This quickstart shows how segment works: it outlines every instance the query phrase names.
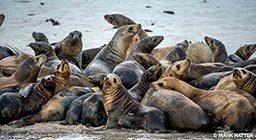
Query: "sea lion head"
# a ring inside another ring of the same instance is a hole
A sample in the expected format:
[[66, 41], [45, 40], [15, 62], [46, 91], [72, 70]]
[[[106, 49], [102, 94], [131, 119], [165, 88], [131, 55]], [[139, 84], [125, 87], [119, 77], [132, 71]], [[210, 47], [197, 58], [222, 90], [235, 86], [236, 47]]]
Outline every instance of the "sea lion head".
[[125, 25], [129, 25], [134, 24], [136, 23], [129, 18], [123, 15], [119, 14], [106, 14], [108, 15], [104, 15], [104, 19], [109, 23], [113, 25], [113, 26], [117, 28], [121, 27]]
[[205, 38], [204, 39], [207, 44], [213, 52], [219, 51], [220, 47], [218, 46], [224, 46], [224, 44], [220, 41], [216, 39], [208, 37], [209, 36], [205, 36]]
[[42, 78], [40, 78], [36, 87], [37, 89], [46, 100], [48, 100], [55, 95], [55, 91], [57, 86], [55, 81], [54, 80], [54, 76], [50, 75], [47, 76]]
[[104, 78], [108, 75], [104, 73], [97, 73], [97, 74], [90, 76], [88, 76], [88, 78], [89, 82], [94, 84], [94, 85], [99, 87], [101, 89], [103, 85], [103, 82]]
[[175, 86], [176, 86], [174, 81], [175, 81], [179, 80], [173, 77], [165, 77], [163, 78], [162, 78], [156, 81], [151, 83], [150, 86], [151, 88], [156, 89], [164, 89], [175, 90]]
[[37, 76], [38, 73], [41, 67], [46, 60], [46, 56], [43, 54], [41, 55], [28, 58], [21, 63], [14, 74], [15, 77], [17, 81], [21, 83], [28, 82], [36, 82]]
[[64, 55], [71, 56], [75, 56], [79, 55], [82, 51], [83, 46], [82, 43], [82, 33], [79, 31], [75, 30], [75, 31], [70, 32], [68, 36], [62, 41], [61, 42], [61, 47], [60, 45], [61, 51], [62, 51]]
[[175, 63], [174, 62], [186, 59], [187, 55], [185, 51], [182, 47], [185, 47], [183, 46], [178, 46], [180, 47], [176, 47], [167, 54], [164, 58], [166, 60], [170, 61], [171, 63]]
[[248, 92], [248, 93], [255, 94], [256, 92], [256, 75], [253, 73], [243, 68], [235, 68], [233, 71], [233, 80], [236, 85], [239, 89], [242, 89]]
[[151, 55], [152, 54], [143, 53], [137, 53], [133, 54], [133, 59], [143, 66], [146, 70], [147, 69], [152, 66], [160, 63], [159, 61], [155, 59], [156, 58]]
[[29, 46], [30, 47], [32, 48], [36, 56], [42, 54], [47, 54], [45, 55], [52, 53], [53, 51], [53, 49], [51, 45], [45, 42], [32, 42], [34, 43], [30, 43]]
[[150, 37], [146, 37], [141, 40], [137, 45], [139, 47], [143, 46], [142, 49], [143, 47], [142, 53], [151, 53], [153, 49], [157, 46], [163, 41], [164, 37], [162, 36], [148, 36]]
[[256, 52], [256, 44], [247, 44], [242, 46], [234, 53], [242, 59], [242, 60], [246, 60], [250, 58], [251, 55], [255, 52]]
[[186, 51], [189, 45], [188, 41], [186, 40], [184, 40], [184, 41], [175, 45], [175, 49], [176, 48], [178, 47], [184, 50], [185, 51]]
[[65, 79], [69, 79], [70, 75], [70, 67], [68, 61], [66, 59], [62, 59], [61, 63], [57, 65], [56, 69], [54, 73], [55, 76], [57, 77], [61, 77]]
[[186, 60], [178, 61], [174, 63], [166, 69], [163, 75], [165, 77], [175, 77], [179, 79], [187, 72], [191, 65], [191, 60], [189, 59], [184, 59]]
[[103, 83], [103, 94], [111, 93], [107, 91], [114, 91], [118, 89], [122, 84], [121, 80], [118, 75], [114, 74], [109, 74], [104, 78]]
[[206, 43], [210, 48], [212, 52], [213, 56], [212, 54], [212, 62], [222, 62], [222, 63], [226, 61], [228, 57], [227, 54], [225, 46], [222, 42], [216, 39], [208, 37], [209, 36], [205, 36], [205, 38], [204, 38]]
[[32, 35], [33, 39], [34, 37], [35, 42], [44, 42], [49, 43], [48, 39], [45, 34], [38, 32], [33, 32]]
[[155, 65], [149, 68], [144, 72], [143, 77], [146, 78], [147, 82], [148, 82], [150, 83], [159, 79], [162, 73], [163, 69], [162, 65], [160, 64], [156, 64], [158, 65]]

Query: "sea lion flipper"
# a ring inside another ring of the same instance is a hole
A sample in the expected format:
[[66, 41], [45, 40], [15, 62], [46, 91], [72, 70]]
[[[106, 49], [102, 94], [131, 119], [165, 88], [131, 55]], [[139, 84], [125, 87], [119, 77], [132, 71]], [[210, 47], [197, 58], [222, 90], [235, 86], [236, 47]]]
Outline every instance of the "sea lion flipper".
[[34, 86], [34, 84], [32, 83], [30, 83], [22, 87], [21, 88], [19, 91], [20, 95], [26, 98], [29, 94], [29, 92], [30, 94]]

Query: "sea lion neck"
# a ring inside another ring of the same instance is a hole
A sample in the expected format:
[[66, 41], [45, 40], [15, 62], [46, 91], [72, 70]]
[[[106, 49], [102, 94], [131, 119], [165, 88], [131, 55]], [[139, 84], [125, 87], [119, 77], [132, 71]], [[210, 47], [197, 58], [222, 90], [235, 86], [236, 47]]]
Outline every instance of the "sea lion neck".
[[254, 75], [250, 73], [246, 78], [239, 82], [235, 82], [235, 83], [239, 89], [245, 90], [246, 91], [251, 94], [255, 97], [256, 97], [256, 75]]

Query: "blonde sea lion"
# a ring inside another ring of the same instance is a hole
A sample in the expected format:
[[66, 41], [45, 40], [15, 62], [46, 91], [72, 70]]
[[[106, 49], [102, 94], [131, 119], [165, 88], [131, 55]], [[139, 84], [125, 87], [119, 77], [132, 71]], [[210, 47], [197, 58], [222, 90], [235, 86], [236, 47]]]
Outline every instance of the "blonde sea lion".
[[141, 28], [141, 24], [136, 24], [134, 25], [127, 25], [122, 27], [118, 29], [114, 36], [108, 44], [108, 45], [103, 48], [97, 55], [94, 59], [87, 67], [83, 72], [86, 76], [90, 76], [99, 73], [103, 73], [107, 74], [112, 72], [116, 65], [117, 65], [122, 62], [126, 59], [127, 54], [126, 54], [132, 41], [132, 38], [138, 33]]
[[142, 105], [134, 99], [132, 98], [128, 92], [124, 87], [121, 82], [121, 80], [117, 75], [113, 74], [109, 74], [104, 80], [104, 83], [102, 91], [103, 95], [103, 100], [104, 108], [106, 112], [108, 117], [106, 125], [106, 128], [111, 128], [126, 127], [135, 129], [142, 128], [148, 131], [148, 132], [165, 131], [165, 120], [166, 120], [164, 115], [159, 109]]
[[181, 93], [189, 98], [200, 106], [212, 119], [213, 123], [217, 126], [224, 127], [222, 128], [230, 129], [236, 132], [242, 132], [251, 131], [255, 124], [255, 110], [248, 100], [243, 96], [234, 92], [229, 91], [225, 90], [214, 90], [210, 91], [198, 89], [191, 86], [185, 82], [173, 77], [166, 77], [152, 83], [153, 88], [163, 88], [177, 91]]

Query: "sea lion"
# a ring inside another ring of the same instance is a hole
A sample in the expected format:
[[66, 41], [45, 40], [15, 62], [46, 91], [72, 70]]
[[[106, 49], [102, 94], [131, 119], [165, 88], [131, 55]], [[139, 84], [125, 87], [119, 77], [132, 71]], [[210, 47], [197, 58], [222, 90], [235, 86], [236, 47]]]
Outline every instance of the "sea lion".
[[82, 51], [83, 47], [82, 38], [82, 33], [79, 31], [75, 31], [77, 30], [70, 32], [68, 36], [61, 41], [56, 44], [54, 48], [55, 52], [59, 59], [63, 59], [64, 58], [68, 60], [70, 62], [74, 64], [80, 68], [81, 68], [82, 64]]
[[234, 67], [230, 67], [225, 65], [221, 63], [208, 63], [196, 64], [192, 63], [190, 59], [185, 59], [187, 60], [178, 61], [174, 63], [166, 69], [162, 77], [167, 76], [175, 77], [182, 80], [189, 81], [193, 80], [210, 73], [217, 72], [232, 71]]
[[168, 52], [169, 52], [174, 48], [169, 46], [167, 47], [156, 48], [152, 51], [151, 55], [154, 57], [156, 58], [154, 59], [160, 60], [165, 56], [166, 56]]
[[14, 74], [16, 70], [19, 65], [26, 59], [30, 57], [32, 57], [32, 55], [24, 53], [24, 52], [19, 53], [21, 54], [15, 55], [14, 55], [4, 58], [0, 60], [0, 66], [1, 72], [4, 76], [9, 77]]
[[126, 89], [130, 89], [131, 88], [140, 81], [141, 77], [143, 74], [145, 70], [143, 66], [141, 66], [138, 62], [134, 61], [125, 61], [119, 64], [113, 69], [113, 73], [117, 74], [121, 79], [122, 83]]
[[166, 119], [163, 113], [163, 112], [156, 108], [146, 106], [142, 105], [134, 99], [132, 98], [128, 92], [124, 87], [121, 82], [121, 80], [117, 75], [113, 74], [109, 74], [104, 80], [104, 83], [102, 91], [103, 95], [103, 100], [104, 108], [106, 112], [108, 117], [106, 125], [106, 128], [111, 128], [126, 127], [135, 129], [142, 128], [148, 131], [149, 132], [164, 131], [166, 130], [165, 123]]
[[16, 121], [11, 122], [11, 124], [16, 126], [19, 127], [26, 125], [32, 125], [36, 123], [42, 122], [55, 121], [60, 121], [64, 119], [65, 119], [66, 113], [70, 104], [76, 99], [80, 96], [86, 94], [93, 91], [90, 91], [92, 90], [88, 88], [76, 87], [71, 87], [69, 88], [64, 90], [60, 92], [54, 96], [44, 105], [42, 107], [38, 113], [24, 117]]
[[104, 46], [105, 48], [105, 45], [97, 48], [94, 48], [83, 50], [82, 55], [82, 69], [86, 69], [86, 68], [89, 64], [95, 57], [102, 49]]
[[141, 101], [145, 94], [149, 89], [150, 87], [149, 85], [150, 83], [155, 81], [159, 79], [162, 73], [163, 69], [162, 65], [161, 64], [157, 64], [157, 65], [151, 67], [146, 70], [143, 74], [139, 82], [135, 85], [129, 90], [128, 91], [131, 96], [136, 100], [139, 102]]
[[201, 129], [203, 131], [210, 131], [210, 126], [209, 128], [210, 120], [204, 111], [196, 104], [185, 96], [178, 92], [170, 90], [158, 89], [150, 89], [146, 94], [141, 102], [143, 104], [149, 106], [155, 107], [163, 111], [166, 116], [168, 124], [168, 128], [170, 129], [183, 130], [197, 130]]
[[39, 32], [34, 32], [33, 31], [32, 36], [36, 43], [37, 42], [44, 42], [49, 43], [47, 36], [43, 33]]
[[212, 63], [216, 63], [217, 62], [227, 64], [232, 64], [232, 61], [229, 60], [227, 52], [224, 44], [220, 41], [216, 39], [206, 36], [204, 37], [205, 41], [212, 51]]
[[3, 88], [15, 86], [20, 86], [27, 83], [35, 83], [37, 79], [38, 72], [39, 72], [42, 65], [46, 60], [46, 56], [44, 55], [38, 55], [40, 56], [36, 56], [28, 58], [21, 63], [14, 74], [12, 76], [8, 77], [4, 77], [0, 78], [0, 88]]
[[154, 48], [158, 46], [162, 41], [165, 38], [162, 36], [150, 36], [152, 37], [147, 37], [139, 41], [139, 42], [136, 46], [132, 48], [131, 52], [128, 54], [127, 59], [128, 60], [133, 60], [133, 55], [136, 53], [146, 53], [150, 54]]
[[104, 109], [103, 102], [103, 95], [100, 93], [95, 93], [83, 101], [82, 114], [81, 121], [84, 125], [89, 126], [87, 125], [96, 127], [98, 126], [105, 125], [107, 120], [107, 116]]
[[[129, 25], [136, 24], [134, 21], [127, 17], [123, 15], [119, 14], [106, 14], [108, 15], [104, 15], [104, 19], [109, 23], [113, 25], [115, 28], [119, 28], [125, 25]], [[146, 37], [148, 36], [146, 32], [142, 29], [138, 32], [138, 33], [140, 40], [141, 40]]]
[[245, 44], [247, 45], [242, 45], [234, 54], [236, 55], [244, 61], [244, 60], [248, 60], [253, 53], [256, 52], [256, 44]]
[[19, 55], [8, 46], [6, 45], [0, 45], [0, 60], [3, 60], [1, 59], [11, 56]]
[[255, 124], [255, 110], [248, 100], [243, 96], [234, 92], [226, 90], [214, 90], [210, 91], [197, 89], [182, 81], [173, 77], [166, 77], [152, 83], [152, 87], [157, 88], [163, 89], [168, 89], [177, 91], [181, 93], [189, 98], [201, 107], [207, 113], [209, 117], [212, 117], [212, 122], [218, 126], [228, 129], [230, 129], [236, 132], [242, 132], [251, 131]]
[[64, 121], [63, 121], [59, 123], [65, 125], [69, 124], [71, 125], [74, 124], [78, 124], [80, 122], [82, 114], [82, 111], [83, 101], [95, 93], [90, 92], [88, 93], [83, 95], [79, 97], [72, 101], [72, 103], [70, 104], [66, 113], [66, 117]]
[[0, 15], [0, 28], [3, 23], [5, 18], [5, 16], [2, 12]]
[[18, 93], [6, 93], [0, 96], [0, 123], [6, 123], [13, 120], [18, 119], [25, 116], [33, 114], [39, 111], [44, 104], [55, 95], [55, 91], [56, 83], [53, 78], [54, 77], [46, 77], [48, 78], [43, 78], [40, 82], [34, 85], [30, 84], [23, 89], [25, 90], [23, 90]]
[[117, 65], [122, 62], [126, 59], [127, 54], [126, 54], [132, 41], [132, 37], [136, 35], [141, 28], [141, 24], [137, 24], [133, 25], [127, 25], [120, 28], [118, 30], [107, 46], [102, 49], [93, 60], [87, 67], [83, 72], [86, 76], [90, 76], [99, 73], [103, 73], [107, 74], [112, 72], [116, 65]]
[[146, 69], [148, 69], [148, 68], [157, 64], [160, 64], [160, 62], [154, 58], [151, 54], [143, 53], [136, 53], [134, 54], [133, 55], [133, 59], [136, 61]]
[[108, 75], [103, 73], [99, 73], [97, 74], [96, 74], [92, 76], [90, 76], [88, 77], [89, 81], [90, 82], [96, 86], [100, 88], [98, 89], [102, 89], [103, 85], [103, 82], [104, 78]]
[[228, 65], [234, 67], [236, 68], [241, 67], [243, 68], [251, 65], [255, 65], [256, 63], [256, 58], [251, 58], [253, 59], [247, 59], [249, 60], [242, 61]]

